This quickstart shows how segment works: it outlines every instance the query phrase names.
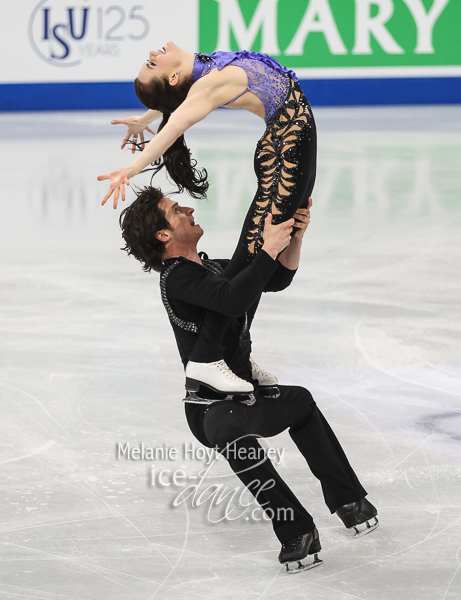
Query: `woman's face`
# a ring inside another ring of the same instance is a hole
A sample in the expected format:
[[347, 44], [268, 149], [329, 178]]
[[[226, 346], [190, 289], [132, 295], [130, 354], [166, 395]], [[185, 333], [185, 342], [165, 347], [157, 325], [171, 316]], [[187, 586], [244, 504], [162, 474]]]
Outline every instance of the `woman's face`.
[[166, 76], [169, 79], [178, 69], [181, 63], [180, 58], [179, 49], [173, 42], [169, 41], [164, 47], [156, 51], [150, 51], [148, 60], [144, 63], [139, 72], [138, 77], [141, 83], [146, 84], [154, 78], [158, 78]]

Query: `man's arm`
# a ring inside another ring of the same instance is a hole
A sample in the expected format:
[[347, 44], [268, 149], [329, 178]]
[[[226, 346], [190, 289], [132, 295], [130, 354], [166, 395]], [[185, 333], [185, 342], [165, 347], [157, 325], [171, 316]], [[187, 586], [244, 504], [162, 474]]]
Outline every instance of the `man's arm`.
[[278, 257], [279, 266], [275, 271], [264, 289], [266, 292], [270, 291], [272, 292], [281, 291], [287, 288], [291, 283], [299, 265], [303, 237], [310, 221], [310, 208], [313, 200], [309, 198], [308, 209], [298, 209], [294, 216], [295, 222], [292, 228], [296, 228], [296, 231], [292, 238], [290, 243], [284, 251]]
[[294, 216], [295, 222], [293, 226], [296, 230], [289, 245], [281, 254], [278, 259], [282, 265], [291, 270], [296, 270], [299, 266], [301, 250], [303, 238], [310, 221], [310, 209], [312, 205], [312, 200], [310, 197], [309, 200], [308, 209], [301, 208], [297, 210]]
[[244, 269], [233, 278], [229, 280], [223, 275], [217, 275], [206, 270], [203, 266], [191, 261], [185, 261], [173, 269], [167, 279], [167, 294], [170, 300], [175, 300], [199, 306], [232, 317], [239, 317], [252, 306], [260, 296], [267, 282], [277, 267], [277, 262], [262, 249], [249, 266]]
[[276, 259], [279, 253], [290, 243], [293, 219], [275, 226], [270, 225], [271, 216], [267, 216], [266, 220], [267, 230], [262, 248], [252, 262], [232, 279], [210, 273], [199, 264], [191, 261], [186, 261], [172, 271], [167, 280], [167, 293], [169, 298], [200, 306], [233, 317], [241, 316], [256, 302], [278, 265]]

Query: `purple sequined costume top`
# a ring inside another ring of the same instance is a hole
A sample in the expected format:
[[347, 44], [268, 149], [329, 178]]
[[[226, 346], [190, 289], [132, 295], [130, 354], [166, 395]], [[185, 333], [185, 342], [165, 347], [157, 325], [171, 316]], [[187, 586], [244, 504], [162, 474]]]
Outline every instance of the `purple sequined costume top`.
[[288, 92], [291, 79], [298, 81], [294, 72], [282, 66], [274, 59], [268, 55], [250, 51], [223, 52], [218, 51], [211, 54], [196, 54], [193, 68], [192, 81], [195, 82], [215, 68], [220, 70], [229, 65], [238, 66], [244, 69], [247, 75], [248, 85], [244, 91], [228, 103], [229, 104], [248, 91], [254, 93], [263, 103], [265, 110], [265, 122], [267, 123], [282, 104]]

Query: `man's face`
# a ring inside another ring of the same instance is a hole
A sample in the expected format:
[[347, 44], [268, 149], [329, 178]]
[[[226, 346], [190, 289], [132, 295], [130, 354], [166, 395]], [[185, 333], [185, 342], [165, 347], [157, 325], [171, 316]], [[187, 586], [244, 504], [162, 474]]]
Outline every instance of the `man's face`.
[[203, 234], [203, 230], [198, 223], [196, 224], [193, 217], [194, 209], [189, 207], [182, 207], [176, 202], [167, 198], [163, 198], [158, 205], [165, 211], [165, 216], [171, 228], [168, 232], [170, 239], [183, 244], [190, 244], [195, 246], [198, 241]]

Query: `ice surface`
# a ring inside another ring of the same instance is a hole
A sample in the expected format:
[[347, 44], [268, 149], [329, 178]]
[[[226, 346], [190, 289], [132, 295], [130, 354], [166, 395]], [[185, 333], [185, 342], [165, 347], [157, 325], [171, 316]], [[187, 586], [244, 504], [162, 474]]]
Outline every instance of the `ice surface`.
[[[286, 433], [268, 441], [272, 447], [284, 450], [279, 471], [314, 516], [322, 539], [324, 566], [295, 576], [285, 575], [277, 560], [279, 545], [268, 522], [244, 519], [216, 522], [218, 509], [207, 516], [208, 504], [171, 506], [181, 487], [150, 485], [152, 460], [116, 459], [116, 443], [177, 450], [179, 457], [153, 460], [156, 469], [183, 469], [190, 478], [202, 471], [207, 460], [183, 455], [184, 448], [200, 448], [187, 427], [182, 406], [183, 375], [171, 329], [158, 294], [158, 276], [143, 274], [138, 263], [120, 251], [119, 211], [99, 204], [108, 186], [95, 178], [131, 160], [118, 149], [125, 130], [109, 126], [113, 112], [0, 115], [2, 176], [0, 397], [2, 524], [0, 592], [5, 599], [77, 600], [281, 598], [319, 600], [453, 600], [461, 597], [461, 351], [460, 347], [461, 107], [389, 108], [318, 109], [319, 169], [310, 228], [306, 236], [301, 267], [292, 286], [281, 294], [264, 296], [253, 327], [254, 359], [283, 382], [307, 386], [328, 418], [379, 511], [380, 526], [373, 534], [354, 541], [323, 503], [320, 488]], [[218, 111], [186, 136], [200, 164], [210, 171], [210, 201], [196, 202], [183, 197], [180, 202], [196, 207], [196, 220], [207, 231], [199, 247], [215, 257], [230, 256], [256, 184], [251, 157], [264, 123], [240, 111]], [[239, 483], [222, 460], [212, 467], [230, 490]], [[146, 174], [135, 179], [138, 184], [149, 182]]]

